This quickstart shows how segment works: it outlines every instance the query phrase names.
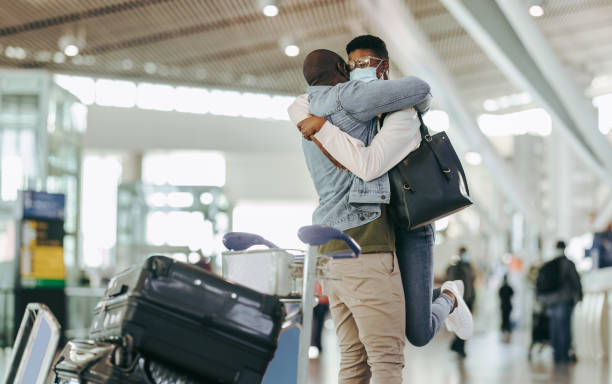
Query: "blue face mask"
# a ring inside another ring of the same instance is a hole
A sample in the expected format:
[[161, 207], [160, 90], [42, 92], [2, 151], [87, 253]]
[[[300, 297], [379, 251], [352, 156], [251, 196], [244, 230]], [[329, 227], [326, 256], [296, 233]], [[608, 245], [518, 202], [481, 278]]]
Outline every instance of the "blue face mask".
[[365, 82], [369, 82], [373, 81], [378, 80], [377, 75], [377, 67], [368, 67], [366, 68], [357, 68], [353, 69], [350, 73], [350, 80], [360, 80]]

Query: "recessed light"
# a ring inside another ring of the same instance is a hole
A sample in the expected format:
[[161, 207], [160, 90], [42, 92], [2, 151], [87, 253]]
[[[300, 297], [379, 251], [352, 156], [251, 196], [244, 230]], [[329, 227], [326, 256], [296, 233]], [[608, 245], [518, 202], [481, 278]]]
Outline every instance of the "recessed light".
[[272, 17], [278, 15], [279, 11], [278, 7], [275, 5], [267, 5], [263, 7], [262, 11], [265, 16]]
[[537, 4], [530, 6], [529, 11], [530, 15], [537, 18], [543, 16], [544, 14], [544, 10], [542, 6], [538, 4]]
[[284, 51], [287, 56], [294, 57], [298, 55], [299, 55], [300, 51], [299, 47], [296, 45], [295, 45], [292, 44], [285, 47]]
[[65, 55], [71, 57], [77, 56], [79, 52], [79, 48], [75, 45], [73, 44], [69, 44], [63, 50]]

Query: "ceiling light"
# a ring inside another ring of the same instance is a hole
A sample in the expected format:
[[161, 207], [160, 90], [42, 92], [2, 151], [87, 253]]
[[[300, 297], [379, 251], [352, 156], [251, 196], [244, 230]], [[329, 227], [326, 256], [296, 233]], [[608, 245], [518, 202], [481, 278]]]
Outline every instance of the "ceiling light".
[[74, 57], [78, 55], [80, 51], [85, 47], [84, 33], [79, 33], [79, 37], [77, 37], [71, 33], [66, 33], [59, 38], [58, 45], [60, 49], [66, 56], [70, 57]]
[[258, 9], [266, 16], [269, 17], [273, 17], [278, 15], [279, 11], [277, 1], [273, 0], [259, 0], [257, 1], [257, 5]]
[[61, 52], [56, 52], [53, 56], [53, 62], [59, 64], [64, 63], [65, 61], [65, 55]]
[[292, 36], [285, 36], [279, 39], [279, 46], [287, 56], [294, 57], [300, 54], [300, 50], [295, 40]]
[[20, 47], [7, 46], [5, 50], [5, 53], [6, 57], [13, 59], [22, 60], [26, 58], [27, 55], [26, 50]]
[[154, 74], [157, 70], [157, 65], [154, 63], [150, 62], [146, 62], [144, 65], [144, 71], [149, 74]]
[[465, 155], [465, 159], [468, 164], [476, 166], [481, 164], [482, 160], [482, 158], [480, 154], [476, 152], [467, 152]]
[[66, 56], [73, 57], [78, 55], [79, 51], [79, 47], [73, 44], [70, 44], [66, 46], [63, 51]]
[[543, 16], [544, 14], [544, 10], [542, 6], [538, 4], [533, 4], [535, 5], [530, 6], [529, 10], [529, 14], [532, 16], [537, 18]]
[[121, 61], [121, 68], [126, 71], [132, 70], [134, 65], [132, 60], [130, 59], [125, 59]]
[[299, 47], [296, 45], [290, 44], [292, 45], [287, 45], [284, 49], [284, 51], [287, 56], [294, 57], [298, 55], [299, 55], [300, 51]]
[[263, 9], [262, 11], [264, 15], [269, 17], [273, 17], [277, 15], [279, 11], [277, 6], [275, 5], [266, 5]]
[[52, 58], [52, 53], [48, 51], [38, 51], [34, 56], [34, 57], [36, 61], [45, 62], [49, 62]]

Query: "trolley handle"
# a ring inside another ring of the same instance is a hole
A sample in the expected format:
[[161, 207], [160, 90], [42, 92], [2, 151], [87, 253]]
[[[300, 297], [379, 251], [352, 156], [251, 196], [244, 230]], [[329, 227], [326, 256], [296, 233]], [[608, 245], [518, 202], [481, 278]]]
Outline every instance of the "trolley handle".
[[249, 233], [243, 232], [229, 232], [223, 236], [223, 243], [227, 249], [234, 251], [242, 251], [256, 245], [264, 245], [270, 248], [279, 248], [278, 246], [267, 240], [261, 236], [256, 234]]
[[298, 236], [302, 242], [312, 246], [319, 246], [335, 239], [345, 241], [352, 251], [353, 252], [342, 252], [328, 255], [335, 259], [342, 258], [357, 258], [361, 252], [360, 246], [350, 236], [335, 228], [323, 225], [302, 226], [298, 231]]

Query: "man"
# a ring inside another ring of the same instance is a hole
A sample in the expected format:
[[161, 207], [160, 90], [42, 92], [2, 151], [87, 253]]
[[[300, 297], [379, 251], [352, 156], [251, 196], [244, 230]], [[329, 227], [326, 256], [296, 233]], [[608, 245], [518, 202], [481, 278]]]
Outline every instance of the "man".
[[[446, 273], [446, 278], [449, 280], [461, 280], [464, 291], [463, 294], [463, 298], [467, 307], [471, 311], [476, 298], [474, 280], [475, 282], [475, 275], [471, 264], [470, 263], [470, 256], [465, 245], [458, 249], [459, 259], [457, 263], [449, 266]], [[466, 357], [465, 346], [465, 338], [462, 338], [457, 335], [451, 344], [451, 349], [462, 357]]]
[[[439, 330], [442, 323], [448, 316], [447, 326], [465, 340], [471, 335], [472, 321], [468, 309], [460, 299], [460, 310], [455, 312], [454, 296], [461, 296], [461, 288], [458, 283], [446, 282], [442, 288], [446, 294], [441, 296], [440, 289], [432, 290], [433, 282], [433, 256], [434, 226], [430, 225], [413, 231], [396, 231], [396, 246], [406, 302], [406, 336], [413, 345], [422, 346], [428, 343]], [[384, 126], [367, 147], [366, 143], [344, 132], [324, 119], [316, 117], [308, 118], [298, 124], [305, 137], [315, 140], [317, 144], [327, 150], [335, 163], [345, 167], [359, 178], [367, 182], [383, 175], [420, 144], [419, 121], [414, 107], [388, 115], [384, 120]], [[384, 42], [375, 36], [365, 35], [353, 39], [347, 46], [350, 63], [358, 63], [367, 61], [368, 66], [352, 65], [351, 78], [372, 81], [380, 79], [388, 79], [388, 54]], [[307, 110], [307, 100], [298, 98], [297, 103], [301, 109], [301, 113], [305, 118]], [[423, 113], [428, 109], [429, 99], [418, 107]]]
[[544, 305], [546, 313], [549, 317], [549, 325], [550, 339], [553, 349], [555, 363], [565, 363], [570, 360], [571, 336], [571, 317], [575, 304], [582, 300], [583, 295], [580, 277], [573, 262], [566, 257], [565, 252], [566, 245], [564, 241], [558, 241], [556, 245], [558, 256], [544, 264], [540, 270], [536, 283], [536, 292], [538, 300]]
[[[326, 288], [330, 301], [330, 311], [336, 327], [341, 353], [339, 382], [343, 384], [368, 384], [371, 377], [375, 383], [402, 383], [405, 317], [401, 280], [394, 253], [395, 249], [393, 232], [387, 214], [379, 203], [389, 201], [389, 185], [387, 175], [367, 183], [336, 167], [312, 141], [303, 140], [303, 148], [308, 168], [320, 199], [319, 204], [313, 215], [313, 222], [333, 226], [352, 236], [362, 246], [362, 254], [359, 258], [334, 260], [330, 267], [330, 274], [342, 277], [342, 281], [330, 281]], [[375, 118], [378, 114], [411, 106], [427, 98], [429, 91], [428, 85], [417, 78], [406, 78], [393, 82], [394, 93], [376, 83], [348, 82], [349, 74], [343, 59], [332, 51], [318, 50], [309, 54], [304, 63], [304, 75], [309, 85], [308, 91], [312, 113], [324, 116], [367, 144], [374, 137], [376, 124]], [[318, 251], [325, 254], [347, 251], [341, 242], [329, 242]], [[363, 95], [372, 95], [378, 102], [373, 106], [363, 105]], [[288, 113], [295, 123], [303, 118], [291, 106]]]

